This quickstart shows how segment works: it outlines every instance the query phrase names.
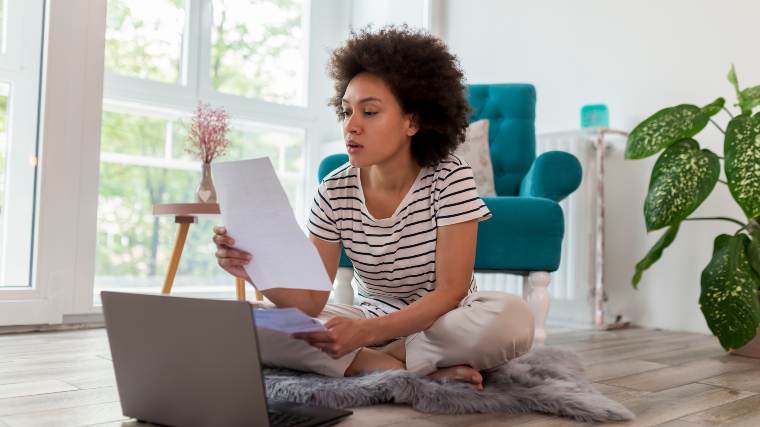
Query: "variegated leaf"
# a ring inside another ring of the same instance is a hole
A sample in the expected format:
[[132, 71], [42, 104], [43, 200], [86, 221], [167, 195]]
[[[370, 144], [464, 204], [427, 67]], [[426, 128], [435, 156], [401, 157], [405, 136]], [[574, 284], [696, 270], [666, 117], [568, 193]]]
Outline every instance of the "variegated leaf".
[[741, 91], [741, 99], [743, 103], [744, 107], [750, 110], [760, 105], [760, 85], [748, 88]]
[[724, 235], [716, 236], [712, 258], [701, 274], [701, 294], [699, 299], [700, 307], [710, 329], [718, 338], [722, 346], [727, 350], [739, 348], [748, 342], [755, 336], [760, 319], [760, 309], [757, 292], [760, 282], [749, 265], [746, 251], [749, 240], [745, 233], [734, 236]]
[[709, 118], [720, 112], [723, 107], [725, 103], [724, 98], [719, 98], [714, 101], [706, 106], [702, 107], [701, 112]]
[[647, 232], [680, 222], [695, 210], [707, 197], [713, 189], [718, 180], [720, 169], [720, 165], [717, 155], [706, 149], [700, 150], [698, 143], [692, 139], [686, 139], [673, 144], [661, 154], [653, 168], [647, 196], [644, 205], [644, 213]]
[[725, 171], [730, 192], [749, 219], [760, 215], [760, 113], [754, 116], [742, 115], [736, 117], [729, 122], [726, 132], [724, 147]]
[[680, 223], [675, 223], [666, 230], [666, 231], [658, 240], [641, 261], [636, 264], [634, 276], [632, 280], [632, 286], [636, 289], [644, 271], [660, 259], [665, 248], [666, 248], [674, 241], [679, 229]]
[[679, 140], [689, 138], [700, 132], [707, 124], [710, 117], [720, 111], [725, 102], [724, 98], [719, 98], [701, 109], [694, 105], [684, 104], [663, 109], [638, 124], [629, 135], [625, 152], [625, 159], [640, 159], [655, 154]]
[[760, 229], [754, 229], [751, 233], [751, 241], [748, 248], [748, 254], [749, 262], [756, 274], [760, 277]]

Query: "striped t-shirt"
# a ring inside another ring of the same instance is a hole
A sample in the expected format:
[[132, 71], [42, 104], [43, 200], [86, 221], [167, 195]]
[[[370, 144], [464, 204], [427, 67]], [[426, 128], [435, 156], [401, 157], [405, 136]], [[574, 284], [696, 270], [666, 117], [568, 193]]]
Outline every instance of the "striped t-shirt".
[[[375, 219], [366, 207], [358, 168], [345, 164], [328, 175], [320, 185], [312, 206], [307, 226], [310, 232], [323, 240], [340, 242], [354, 267], [353, 285], [359, 296], [359, 304], [368, 315], [381, 316], [399, 310], [434, 290], [436, 286], [435, 255], [438, 227], [467, 221], [488, 219], [492, 215], [477, 193], [471, 167], [458, 157], [451, 155], [436, 166], [422, 168], [411, 188], [390, 218]], [[469, 292], [475, 292], [474, 274], [471, 278]]]

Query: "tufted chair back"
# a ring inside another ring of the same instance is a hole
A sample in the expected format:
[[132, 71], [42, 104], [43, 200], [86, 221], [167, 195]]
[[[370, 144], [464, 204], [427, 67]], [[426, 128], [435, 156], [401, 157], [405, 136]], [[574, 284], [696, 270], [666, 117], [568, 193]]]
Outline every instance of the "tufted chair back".
[[496, 193], [500, 196], [517, 196], [521, 182], [535, 160], [535, 114], [536, 94], [534, 86], [529, 84], [468, 84], [468, 99], [473, 111], [470, 122], [485, 119], [489, 119], [489, 138], [490, 152], [493, 168]]
[[[489, 119], [489, 137], [490, 153], [493, 166], [495, 188], [498, 196], [517, 196], [521, 182], [535, 160], [535, 115], [536, 93], [534, 86], [529, 84], [468, 84], [468, 100], [472, 108], [471, 122], [483, 119]], [[331, 171], [347, 161], [347, 154], [329, 156], [320, 164], [318, 174], [320, 180]]]

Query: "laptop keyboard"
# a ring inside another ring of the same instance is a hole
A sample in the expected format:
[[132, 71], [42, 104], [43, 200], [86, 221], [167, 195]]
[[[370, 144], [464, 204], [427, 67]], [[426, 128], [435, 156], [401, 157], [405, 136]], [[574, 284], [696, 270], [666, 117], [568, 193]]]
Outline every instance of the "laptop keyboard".
[[269, 410], [268, 413], [270, 424], [273, 427], [288, 427], [300, 424], [314, 419], [311, 417], [292, 413], [276, 411]]

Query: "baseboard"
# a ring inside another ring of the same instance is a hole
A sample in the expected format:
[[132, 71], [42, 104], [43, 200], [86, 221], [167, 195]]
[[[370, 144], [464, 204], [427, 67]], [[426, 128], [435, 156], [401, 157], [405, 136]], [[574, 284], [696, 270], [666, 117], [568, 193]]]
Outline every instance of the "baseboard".
[[102, 313], [94, 313], [90, 314], [64, 315], [62, 324], [51, 325], [50, 324], [36, 325], [0, 326], [0, 335], [9, 334], [15, 334], [37, 332], [47, 332], [77, 330], [103, 328], [105, 325]]

